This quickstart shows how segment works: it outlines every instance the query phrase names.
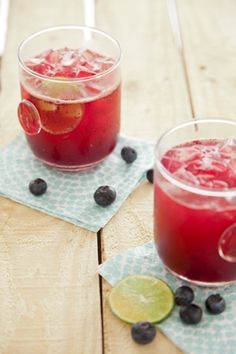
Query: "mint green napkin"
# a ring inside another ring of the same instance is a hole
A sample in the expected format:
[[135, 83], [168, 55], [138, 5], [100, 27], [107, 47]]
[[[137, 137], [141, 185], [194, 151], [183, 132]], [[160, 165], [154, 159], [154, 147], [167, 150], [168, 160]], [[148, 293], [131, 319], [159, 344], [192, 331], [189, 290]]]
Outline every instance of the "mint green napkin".
[[[183, 324], [179, 317], [177, 305], [170, 317], [158, 325], [161, 330], [180, 348], [186, 353], [197, 354], [232, 354], [236, 353], [236, 285], [217, 288], [211, 288], [192, 286], [195, 293], [195, 298], [194, 302], [200, 305], [204, 310], [202, 321], [198, 324], [193, 326]], [[127, 275], [136, 274], [143, 274], [156, 276], [167, 282], [174, 290], [180, 286], [186, 284], [168, 272], [163, 266], [154, 246], [153, 241], [117, 255], [103, 263], [99, 268], [99, 273], [112, 285]], [[222, 313], [218, 315], [211, 315], [206, 312], [204, 308], [204, 301], [212, 293], [219, 293], [225, 298], [226, 304], [226, 310]]]
[[[8, 145], [0, 150], [0, 194], [30, 207], [67, 221], [95, 232], [105, 225], [117, 211], [128, 196], [145, 178], [146, 170], [150, 168], [153, 164], [153, 143], [125, 136], [120, 136], [116, 147], [112, 154], [102, 163], [97, 167], [87, 172], [74, 173], [62, 172], [47, 166], [36, 159], [31, 152], [25, 140], [24, 136], [20, 134]], [[97, 205], [94, 200], [93, 195], [96, 189], [102, 185], [109, 185], [115, 188], [117, 195], [115, 202], [111, 205], [105, 208]], [[47, 182], [48, 186], [47, 192], [44, 195], [36, 197], [30, 193], [28, 188], [29, 182], [36, 178], [42, 178]], [[131, 164], [126, 164], [120, 155], [121, 148], [128, 145], [136, 149], [139, 157]]]

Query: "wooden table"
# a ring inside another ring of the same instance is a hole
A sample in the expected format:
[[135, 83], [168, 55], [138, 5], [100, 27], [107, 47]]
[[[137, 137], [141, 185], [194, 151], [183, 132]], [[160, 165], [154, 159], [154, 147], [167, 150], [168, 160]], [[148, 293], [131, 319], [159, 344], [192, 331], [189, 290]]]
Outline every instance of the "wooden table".
[[[136, 354], [140, 353], [173, 354], [181, 353], [161, 332], [152, 344], [142, 347], [133, 343], [130, 337], [130, 327], [113, 317], [105, 301], [111, 287], [97, 276], [97, 265], [119, 252], [152, 240], [152, 186], [145, 182], [128, 199], [106, 227], [97, 234], [90, 232], [5, 199], [0, 198], [0, 354]], [[213, 116], [236, 117], [236, 24], [235, 20], [236, 4], [235, 0], [176, 0], [183, 47], [179, 47], [169, 19], [166, 0], [96, 0], [96, 26], [110, 33], [119, 40], [123, 51], [122, 131], [130, 135], [154, 140], [165, 130], [178, 122], [197, 116]], [[22, 0], [11, 0], [6, 50], [3, 58], [0, 103], [0, 141], [1, 147], [11, 140], [20, 129], [16, 115], [19, 92], [16, 51], [20, 41], [33, 32], [45, 27], [60, 24], [83, 24], [83, 0], [42, 0], [38, 1]]]

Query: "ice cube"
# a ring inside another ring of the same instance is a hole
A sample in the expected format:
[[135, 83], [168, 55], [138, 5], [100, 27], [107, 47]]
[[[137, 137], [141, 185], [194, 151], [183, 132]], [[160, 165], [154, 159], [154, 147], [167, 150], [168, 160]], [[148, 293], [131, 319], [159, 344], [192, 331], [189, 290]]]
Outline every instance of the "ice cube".
[[96, 74], [97, 73], [84, 66], [80, 65], [76, 65], [73, 69], [76, 78], [84, 78], [92, 76]]
[[229, 185], [226, 181], [218, 180], [212, 180], [211, 183], [211, 188], [217, 190], [225, 190], [229, 189]]
[[227, 165], [224, 160], [220, 161], [216, 159], [211, 158], [207, 156], [189, 162], [186, 168], [189, 171], [196, 175], [199, 175], [199, 173], [205, 173], [213, 175], [217, 175], [217, 174], [225, 172], [227, 169]]
[[113, 58], [100, 55], [101, 56], [99, 56], [96, 58], [96, 62], [108, 65], [110, 65], [110, 66], [114, 64], [114, 60]]
[[98, 54], [88, 49], [85, 49], [81, 54], [81, 59], [84, 63], [85, 62], [92, 64], [96, 58], [97, 55]]
[[102, 92], [102, 87], [100, 87], [97, 83], [89, 82], [90, 83], [85, 85], [85, 89], [88, 95], [89, 96], [93, 96], [98, 94]]
[[114, 64], [114, 60], [111, 58], [98, 53], [88, 49], [85, 49], [81, 54], [80, 60], [80, 64], [84, 66], [91, 71], [98, 73], [98, 72], [102, 72], [108, 69]]
[[172, 158], [179, 161], [180, 162], [184, 162], [197, 158], [199, 155], [199, 151], [193, 147], [188, 147], [184, 146], [186, 147], [177, 147], [170, 150], [170, 154]]
[[51, 77], [55, 75], [55, 70], [51, 65], [44, 63], [40, 63], [42, 64], [37, 65], [32, 69], [39, 74], [46, 76], [47, 76]]
[[197, 174], [197, 176], [196, 176], [198, 179], [201, 186], [204, 186], [209, 184], [209, 182], [211, 182], [215, 177], [214, 175], [205, 173], [203, 174]]
[[[208, 159], [210, 160], [206, 163], [209, 164], [209, 168], [215, 172], [222, 173], [224, 173], [227, 169], [227, 165], [224, 160], [220, 161], [215, 159]], [[203, 161], [204, 163], [204, 160]], [[208, 168], [208, 165], [207, 166]]]
[[225, 181], [214, 179], [212, 176], [208, 175], [199, 175], [197, 177], [199, 181], [200, 186], [205, 188], [217, 190], [224, 190], [229, 188], [229, 186], [227, 182]]
[[229, 164], [232, 171], [236, 176], [236, 158], [232, 158], [234, 159], [231, 159], [230, 164]]
[[101, 56], [103, 57], [100, 57], [96, 58], [95, 62], [97, 65], [97, 67], [96, 68], [94, 63], [94, 69], [95, 71], [99, 71], [101, 72], [107, 70], [114, 65], [114, 59], [109, 57]]
[[221, 155], [225, 158], [231, 158], [232, 156], [232, 155], [236, 157], [236, 139], [233, 137], [229, 137], [221, 147], [220, 149]]
[[187, 183], [194, 186], [198, 186], [199, 185], [199, 181], [197, 177], [189, 171], [188, 171], [183, 167], [182, 167], [176, 171], [173, 175], [175, 176], [175, 178], [179, 179], [179, 180]]
[[60, 56], [59, 56], [58, 52], [54, 51], [51, 51], [48, 55], [46, 59], [49, 64], [54, 65], [58, 64], [59, 60], [60, 60]]
[[174, 159], [166, 154], [162, 159], [161, 161], [164, 166], [169, 172], [173, 173], [177, 171], [183, 164], [177, 160]]
[[29, 58], [25, 63], [28, 67], [40, 64], [43, 62], [44, 62], [44, 58], [39, 58], [33, 57], [35, 58]]
[[77, 60], [77, 56], [76, 58], [74, 51], [65, 51], [62, 55], [60, 59], [60, 65], [63, 66], [71, 66], [75, 64]]
[[236, 158], [234, 159], [233, 159], [229, 162], [228, 177], [231, 188], [235, 188], [236, 184]]
[[227, 139], [224, 145], [227, 145], [232, 146], [236, 148], [236, 138], [232, 137], [231, 137]]

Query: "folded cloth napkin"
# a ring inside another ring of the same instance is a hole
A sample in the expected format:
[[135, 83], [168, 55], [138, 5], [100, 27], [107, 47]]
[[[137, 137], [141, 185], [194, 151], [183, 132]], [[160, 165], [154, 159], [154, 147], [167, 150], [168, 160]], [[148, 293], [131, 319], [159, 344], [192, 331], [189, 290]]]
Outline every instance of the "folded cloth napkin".
[[[178, 307], [176, 306], [171, 316], [159, 324], [159, 328], [180, 348], [186, 353], [197, 354], [231, 354], [236, 353], [236, 285], [217, 288], [211, 288], [192, 286], [195, 293], [195, 298], [194, 302], [198, 304], [204, 309], [204, 303], [206, 298], [211, 294], [220, 293], [224, 298], [226, 302], [226, 310], [222, 313], [218, 315], [210, 315], [204, 310], [202, 321], [196, 325], [186, 325], [181, 322], [178, 312]], [[135, 248], [131, 249], [111, 258], [99, 266], [99, 273], [112, 285], [126, 276], [134, 274], [141, 274], [152, 275], [160, 278], [167, 282], [174, 290], [185, 283], [174, 276], [165, 269], [157, 253], [153, 242], [151, 242]]]
[[[128, 196], [145, 177], [145, 171], [153, 165], [153, 143], [125, 136], [120, 136], [116, 148], [102, 164], [86, 172], [62, 172], [50, 167], [48, 167], [35, 158], [27, 145], [24, 136], [20, 134], [9, 144], [0, 151], [0, 194], [23, 204], [90, 230], [96, 232], [108, 222], [116, 212]], [[117, 195], [115, 202], [106, 208], [100, 206], [95, 203], [93, 196], [94, 191], [102, 185], [109, 185], [116, 189]], [[40, 196], [35, 196], [30, 193], [28, 188], [29, 182], [36, 178], [42, 178], [47, 182], [48, 186], [47, 192]], [[131, 164], [127, 164], [121, 157], [120, 152], [123, 146], [130, 146], [137, 150], [138, 158]]]

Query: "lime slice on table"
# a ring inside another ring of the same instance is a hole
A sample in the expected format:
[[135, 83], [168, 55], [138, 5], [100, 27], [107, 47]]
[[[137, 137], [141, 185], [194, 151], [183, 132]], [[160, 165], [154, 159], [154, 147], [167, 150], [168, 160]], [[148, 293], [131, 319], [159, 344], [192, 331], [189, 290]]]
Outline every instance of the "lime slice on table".
[[171, 312], [174, 306], [174, 297], [173, 292], [167, 283], [155, 277], [143, 275], [132, 275], [123, 279], [116, 284], [111, 291], [108, 300], [112, 313], [122, 320], [128, 323], [135, 323], [139, 321], [148, 321], [152, 323], [156, 323], [161, 321], [167, 317]]

